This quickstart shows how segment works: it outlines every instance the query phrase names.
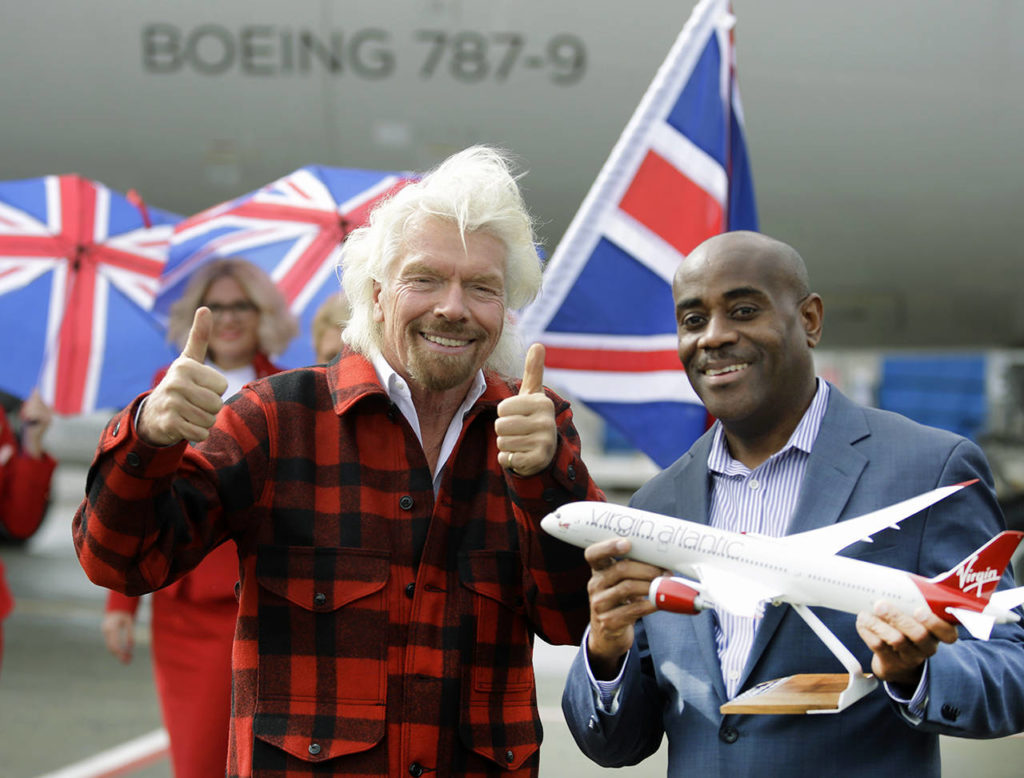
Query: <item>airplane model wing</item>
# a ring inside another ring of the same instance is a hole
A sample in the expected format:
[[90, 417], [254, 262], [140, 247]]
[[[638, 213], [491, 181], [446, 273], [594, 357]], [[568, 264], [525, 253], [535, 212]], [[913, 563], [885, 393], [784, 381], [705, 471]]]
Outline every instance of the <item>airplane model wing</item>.
[[742, 576], [730, 571], [724, 571], [712, 565], [703, 564], [694, 567], [700, 582], [699, 588], [714, 605], [738, 616], [753, 618], [763, 615], [765, 604], [780, 594], [780, 590], [772, 588], [750, 578]]
[[972, 480], [935, 489], [875, 511], [825, 527], [776, 539], [778, 543], [795, 550], [803, 550], [826, 554], [834, 554], [858, 541], [872, 542], [872, 535], [886, 528], [898, 529], [900, 522], [969, 485], [976, 483], [978, 479]]
[[953, 615], [973, 636], [980, 640], [988, 640], [996, 620], [991, 616], [979, 611], [955, 607], [950, 607], [946, 610]]

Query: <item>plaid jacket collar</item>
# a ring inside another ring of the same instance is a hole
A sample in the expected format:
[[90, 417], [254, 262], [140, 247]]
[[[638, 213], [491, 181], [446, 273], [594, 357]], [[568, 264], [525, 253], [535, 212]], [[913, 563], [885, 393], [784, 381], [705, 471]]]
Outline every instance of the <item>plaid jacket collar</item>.
[[[380, 383], [372, 363], [364, 356], [346, 348], [336, 359], [327, 365], [326, 371], [334, 412], [339, 415], [346, 413], [359, 401], [372, 396], [382, 397], [387, 401], [387, 395]], [[491, 372], [484, 372], [486, 387], [483, 394], [473, 406], [469, 414], [474, 415], [489, 410], [496, 412], [497, 405], [502, 400], [517, 393], [515, 385]]]

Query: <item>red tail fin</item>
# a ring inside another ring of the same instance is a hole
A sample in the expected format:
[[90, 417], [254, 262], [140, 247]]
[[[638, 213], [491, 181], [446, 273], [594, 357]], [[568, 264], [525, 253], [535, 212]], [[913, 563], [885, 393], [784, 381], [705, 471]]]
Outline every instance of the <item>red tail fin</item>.
[[971, 595], [979, 599], [988, 600], [998, 584], [1011, 557], [1024, 536], [1024, 532], [1012, 531], [1004, 531], [974, 552], [949, 571], [932, 579], [933, 583]]

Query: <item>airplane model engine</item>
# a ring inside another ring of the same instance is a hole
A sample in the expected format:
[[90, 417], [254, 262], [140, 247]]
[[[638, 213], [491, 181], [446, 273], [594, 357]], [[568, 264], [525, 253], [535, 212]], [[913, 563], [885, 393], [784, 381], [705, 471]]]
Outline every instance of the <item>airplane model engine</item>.
[[676, 613], [693, 615], [712, 606], [712, 604], [702, 597], [699, 592], [679, 579], [666, 576], [662, 576], [652, 580], [649, 592], [649, 599], [658, 609]]

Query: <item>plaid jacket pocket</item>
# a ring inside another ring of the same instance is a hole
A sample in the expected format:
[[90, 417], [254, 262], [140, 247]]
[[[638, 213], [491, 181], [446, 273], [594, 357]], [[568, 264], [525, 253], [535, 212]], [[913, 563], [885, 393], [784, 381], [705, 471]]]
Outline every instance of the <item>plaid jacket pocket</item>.
[[263, 546], [257, 550], [256, 575], [260, 585], [258, 629], [259, 651], [258, 694], [253, 736], [304, 761], [319, 762], [370, 748], [384, 738], [387, 667], [388, 612], [385, 587], [389, 574], [390, 552], [361, 549]]
[[471, 592], [476, 620], [476, 633], [469, 679], [464, 678], [460, 736], [467, 747], [507, 769], [517, 769], [539, 749], [542, 733], [536, 708], [535, 685], [532, 661], [532, 638], [525, 615], [521, 556], [518, 551], [481, 549], [459, 555], [459, 571], [462, 584]]

